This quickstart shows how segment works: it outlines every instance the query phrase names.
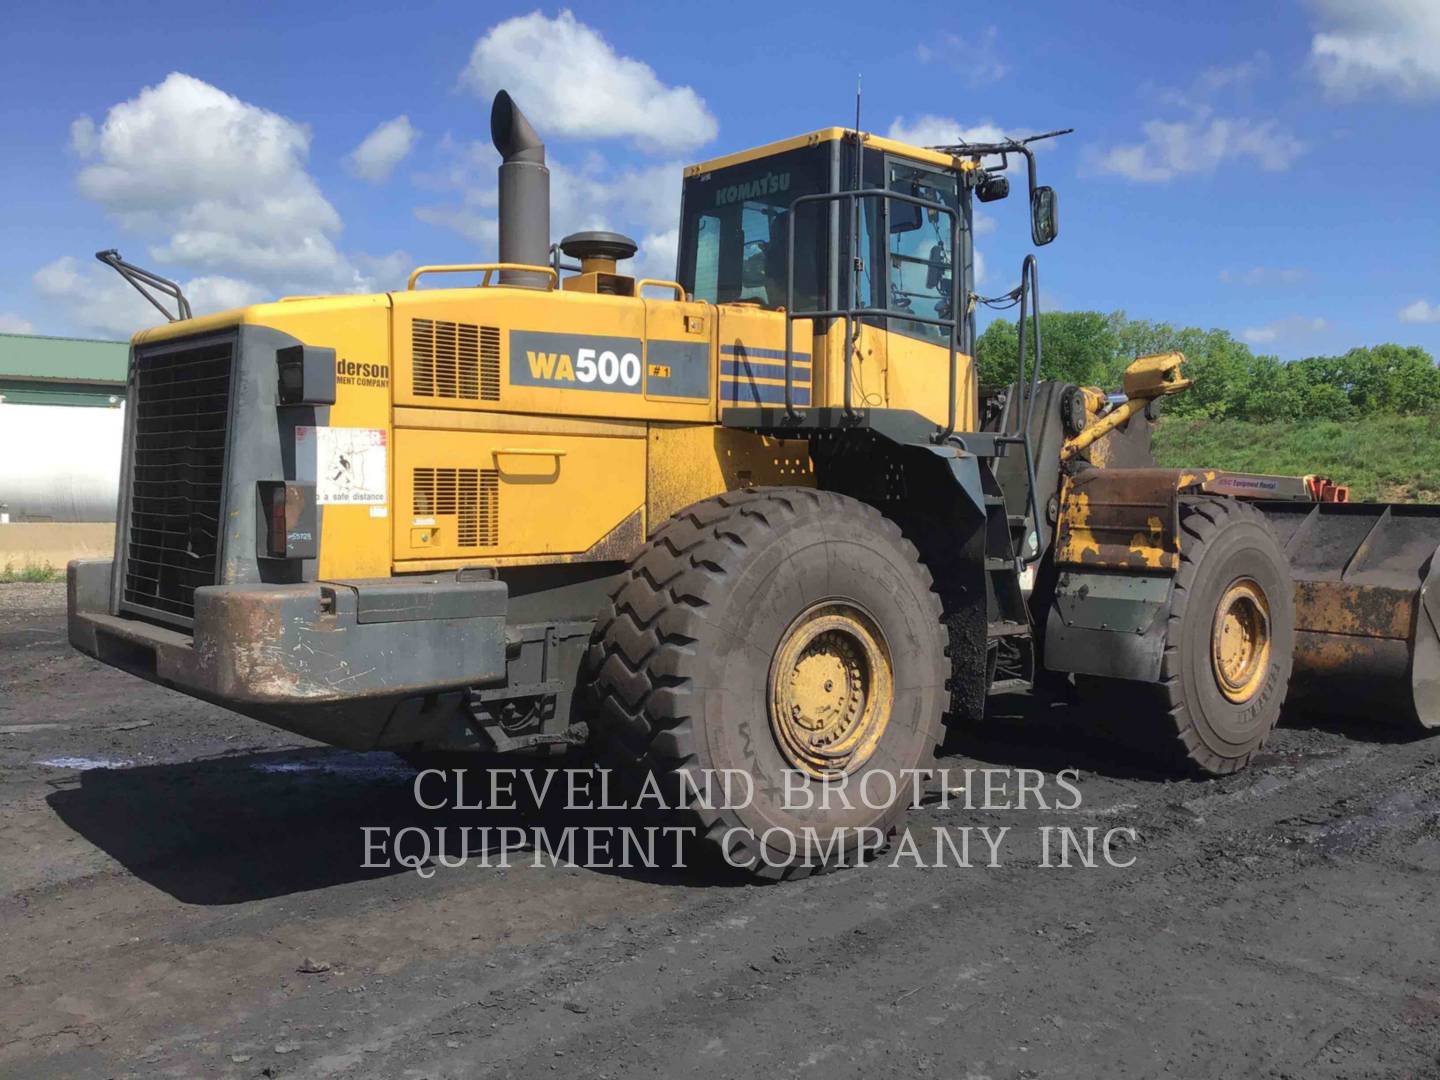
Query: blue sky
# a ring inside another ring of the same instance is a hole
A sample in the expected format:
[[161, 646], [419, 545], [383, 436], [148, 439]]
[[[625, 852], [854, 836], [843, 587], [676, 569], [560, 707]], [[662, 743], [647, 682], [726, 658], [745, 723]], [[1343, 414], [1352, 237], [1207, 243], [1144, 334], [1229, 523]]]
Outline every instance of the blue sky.
[[[1060, 190], [1062, 237], [1041, 254], [1041, 289], [1050, 307], [1121, 309], [1134, 316], [1223, 329], [1286, 359], [1385, 341], [1419, 344], [1440, 355], [1440, 139], [1440, 4], [1433, 0], [1299, 0], [1293, 3], [917, 5], [574, 4], [568, 9], [494, 3], [275, 5], [251, 15], [245, 5], [68, 3], [22, 5], [8, 13], [6, 64], [0, 71], [0, 201], [0, 329], [119, 337], [149, 320], [143, 307], [90, 256], [104, 246], [183, 281], [202, 309], [296, 292], [396, 288], [411, 264], [493, 258], [493, 155], [488, 147], [489, 94], [509, 87], [548, 142], [554, 172], [556, 228], [616, 227], [641, 239], [644, 270], [671, 269], [681, 164], [850, 119], [856, 74], [864, 74], [864, 127], [936, 139], [962, 133], [1077, 128], [1041, 155], [1042, 179]], [[1013, 284], [1027, 242], [1022, 198], [989, 206], [981, 290], [998, 294]]]

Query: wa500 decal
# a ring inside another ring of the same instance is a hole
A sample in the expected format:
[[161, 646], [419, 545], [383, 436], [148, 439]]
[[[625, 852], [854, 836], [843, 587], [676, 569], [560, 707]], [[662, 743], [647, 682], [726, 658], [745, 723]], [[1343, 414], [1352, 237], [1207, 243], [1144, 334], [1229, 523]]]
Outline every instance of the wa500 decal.
[[643, 343], [640, 339], [604, 336], [524, 331], [510, 331], [509, 363], [511, 384], [630, 393], [641, 393]]

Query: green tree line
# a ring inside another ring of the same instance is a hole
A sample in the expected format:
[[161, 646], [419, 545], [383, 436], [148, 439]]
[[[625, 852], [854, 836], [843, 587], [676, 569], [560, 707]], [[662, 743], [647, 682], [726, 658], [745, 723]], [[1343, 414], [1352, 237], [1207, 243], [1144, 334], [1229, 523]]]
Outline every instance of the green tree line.
[[[1440, 370], [1429, 353], [1419, 347], [1387, 344], [1355, 348], [1339, 356], [1317, 356], [1289, 362], [1255, 352], [1223, 330], [1173, 326], [1167, 323], [1129, 319], [1121, 312], [1078, 311], [1041, 314], [1042, 358], [1041, 378], [1118, 390], [1125, 367], [1138, 355], [1178, 350], [1187, 356], [1183, 372], [1197, 384], [1190, 390], [1166, 401], [1164, 410], [1171, 416], [1264, 422], [1290, 420], [1350, 420], [1374, 414], [1415, 415], [1440, 411]], [[1014, 322], [995, 320], [975, 343], [981, 386], [994, 387], [1013, 381], [1017, 368], [1017, 336]]]

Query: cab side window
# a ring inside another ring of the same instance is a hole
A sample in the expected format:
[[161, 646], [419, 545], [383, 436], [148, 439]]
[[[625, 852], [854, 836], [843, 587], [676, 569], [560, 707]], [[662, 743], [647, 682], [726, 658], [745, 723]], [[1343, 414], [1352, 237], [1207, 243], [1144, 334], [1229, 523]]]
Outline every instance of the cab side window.
[[[897, 200], [890, 200], [887, 250], [888, 288], [887, 308], [901, 315], [908, 313], [927, 318], [952, 319], [954, 310], [955, 256], [951, 217]], [[892, 161], [887, 168], [889, 190], [956, 209], [958, 205], [956, 178]], [[941, 343], [948, 341], [948, 330], [934, 325], [892, 318], [891, 329]]]

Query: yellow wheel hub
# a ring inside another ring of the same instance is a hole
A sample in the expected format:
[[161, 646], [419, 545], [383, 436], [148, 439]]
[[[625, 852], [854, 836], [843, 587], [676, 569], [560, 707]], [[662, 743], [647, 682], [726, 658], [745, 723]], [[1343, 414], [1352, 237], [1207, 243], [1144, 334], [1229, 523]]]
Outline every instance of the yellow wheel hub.
[[803, 613], [786, 632], [772, 661], [769, 677], [769, 711], [772, 730], [783, 754], [792, 765], [817, 778], [837, 777], [856, 770], [872, 755], [889, 721], [893, 697], [893, 671], [889, 650], [878, 627], [868, 615], [850, 603], [834, 601], [820, 604]]
[[1270, 611], [1265, 594], [1255, 580], [1244, 578], [1232, 584], [1222, 597], [1216, 611], [1212, 631], [1212, 666], [1218, 687], [1228, 700], [1242, 704], [1253, 696], [1263, 682], [1271, 654]]

